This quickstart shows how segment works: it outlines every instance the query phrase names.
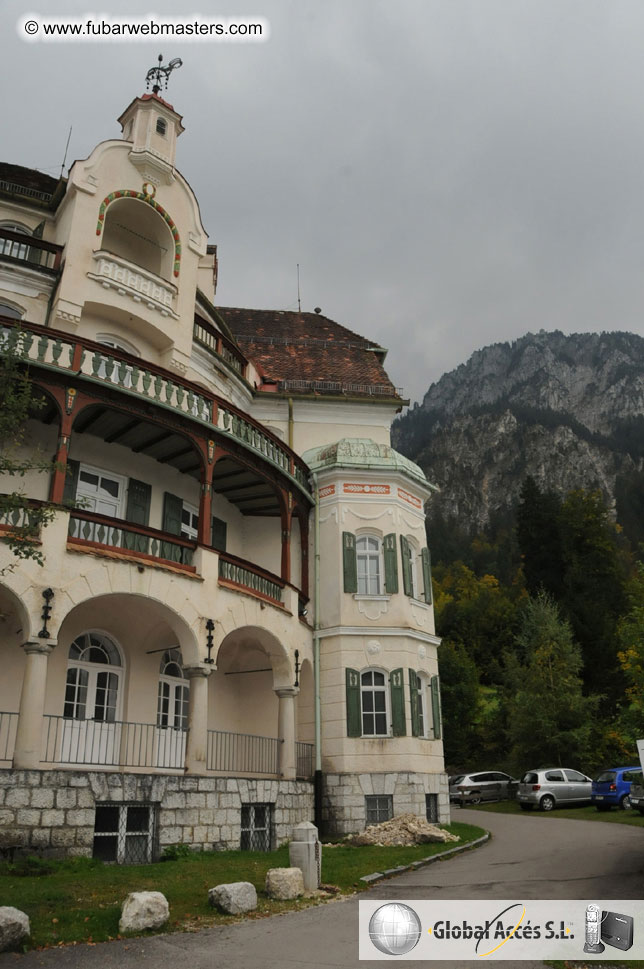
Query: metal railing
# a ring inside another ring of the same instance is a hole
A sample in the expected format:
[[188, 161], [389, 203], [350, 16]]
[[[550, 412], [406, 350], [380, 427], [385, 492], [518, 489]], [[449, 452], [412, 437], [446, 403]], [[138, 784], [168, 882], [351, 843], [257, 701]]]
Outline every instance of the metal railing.
[[44, 737], [42, 763], [168, 769], [184, 769], [187, 730], [164, 727], [160, 727], [155, 724], [112, 721], [81, 720], [54, 715], [44, 715]]
[[0, 712], [0, 761], [11, 761], [14, 753], [16, 735], [18, 720], [18, 713], [8, 712]]
[[57, 273], [60, 268], [63, 246], [47, 242], [41, 239], [11, 230], [0, 228], [0, 257], [8, 257], [25, 263], [33, 267], [48, 270]]
[[219, 578], [254, 593], [278, 603], [282, 603], [282, 599], [285, 582], [275, 575], [236, 557], [220, 552], [219, 557]]
[[49, 370], [70, 372], [75, 376], [91, 382], [120, 388], [123, 393], [172, 410], [198, 422], [206, 433], [218, 432], [224, 439], [228, 437], [287, 474], [310, 498], [309, 471], [305, 463], [277, 437], [231, 403], [176, 375], [154, 365], [143, 365], [140, 359], [124, 352], [106, 353], [106, 347], [90, 340], [22, 321], [18, 322], [6, 317], [0, 321], [0, 341], [6, 340], [17, 325], [23, 331], [18, 351], [24, 360]]
[[172, 562], [176, 564], [193, 568], [193, 557], [196, 543], [165, 532], [91, 512], [77, 509], [71, 512], [68, 533], [68, 537], [72, 542], [114, 548], [135, 555], [143, 555]]
[[213, 730], [209, 730], [207, 746], [207, 770], [230, 773], [265, 774], [279, 775], [279, 751], [282, 739]]
[[308, 780], [313, 776], [314, 770], [314, 744], [296, 741], [296, 778]]

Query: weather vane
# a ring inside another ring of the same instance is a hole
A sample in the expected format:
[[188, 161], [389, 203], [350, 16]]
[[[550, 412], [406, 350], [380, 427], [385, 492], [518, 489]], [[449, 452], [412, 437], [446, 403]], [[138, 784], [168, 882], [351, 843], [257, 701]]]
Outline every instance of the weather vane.
[[159, 63], [157, 67], [150, 68], [146, 75], [146, 89], [149, 89], [150, 83], [153, 83], [153, 94], [158, 94], [161, 89], [163, 82], [165, 82], [164, 86], [167, 90], [168, 80], [172, 71], [182, 66], [182, 61], [179, 57], [174, 59], [165, 67], [161, 66], [164, 55], [160, 54], [158, 59]]

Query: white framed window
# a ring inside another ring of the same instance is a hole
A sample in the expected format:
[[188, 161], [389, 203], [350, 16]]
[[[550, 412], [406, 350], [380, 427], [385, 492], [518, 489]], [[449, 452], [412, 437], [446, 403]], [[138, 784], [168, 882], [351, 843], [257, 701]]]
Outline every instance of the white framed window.
[[374, 535], [357, 535], [356, 541], [357, 591], [358, 595], [382, 595], [383, 582], [382, 545], [381, 539]]
[[4, 301], [0, 301], [0, 315], [14, 319], [21, 319], [24, 315], [24, 309], [15, 304], [9, 303]]
[[[4, 255], [24, 260], [27, 259], [29, 248], [28, 243], [23, 243], [12, 240], [0, 238], [0, 255]], [[0, 223], [0, 228], [27, 236], [32, 236], [32, 230], [22, 224], [8, 221], [4, 221]]]
[[188, 540], [197, 541], [198, 535], [199, 513], [198, 508], [184, 501], [183, 503], [181, 523], [181, 537]]
[[82, 509], [115, 518], [123, 518], [123, 510], [127, 479], [111, 472], [106, 472], [93, 466], [80, 463], [76, 499], [82, 500]]
[[180, 650], [175, 649], [165, 651], [161, 659], [158, 692], [157, 717], [157, 727], [170, 728], [180, 730], [188, 730], [189, 681], [185, 678], [182, 666]]
[[360, 679], [361, 712], [362, 720], [362, 736], [389, 736], [388, 685], [388, 677], [385, 672], [377, 670], [369, 670], [362, 673]]
[[428, 737], [427, 731], [428, 727], [427, 716], [427, 682], [424, 674], [417, 674], [416, 679], [417, 701], [417, 710], [418, 736], [423, 737]]

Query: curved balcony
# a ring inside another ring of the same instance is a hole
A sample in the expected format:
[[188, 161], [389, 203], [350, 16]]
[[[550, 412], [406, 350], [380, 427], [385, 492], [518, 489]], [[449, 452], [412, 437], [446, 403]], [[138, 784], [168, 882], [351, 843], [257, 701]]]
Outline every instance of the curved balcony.
[[94, 280], [107, 289], [112, 289], [122, 296], [127, 296], [135, 302], [144, 304], [149, 309], [157, 310], [162, 316], [178, 319], [174, 307], [177, 291], [176, 286], [144, 268], [135, 265], [124, 258], [109, 251], [99, 250], [93, 254], [95, 269], [88, 273], [88, 277]]
[[[313, 502], [307, 465], [276, 436], [234, 405], [199, 386], [155, 365], [143, 363], [140, 359], [120, 351], [106, 354], [106, 348], [97, 342], [22, 321], [18, 324], [25, 334], [20, 347], [20, 353], [24, 360], [45, 370], [68, 375], [81, 382], [91, 394], [91, 387], [101, 385], [120, 392], [124, 395], [182, 416], [201, 428], [202, 432], [233, 442], [251, 455], [272, 466], [291, 481], [309, 502]], [[15, 320], [0, 316], [0, 340], [6, 339], [9, 330], [17, 325]]]

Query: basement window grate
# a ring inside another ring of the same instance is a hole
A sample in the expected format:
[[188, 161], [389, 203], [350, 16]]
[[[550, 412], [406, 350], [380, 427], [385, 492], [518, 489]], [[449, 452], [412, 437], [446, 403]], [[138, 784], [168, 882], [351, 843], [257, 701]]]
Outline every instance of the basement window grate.
[[272, 805], [267, 803], [256, 804], [250, 803], [241, 803], [241, 833], [240, 846], [241, 850], [260, 851], [266, 852], [271, 851]]
[[132, 803], [128, 804], [105, 803], [96, 805], [93, 850], [93, 857], [109, 863], [133, 865], [150, 863], [152, 859], [156, 822], [156, 808], [150, 804]]

